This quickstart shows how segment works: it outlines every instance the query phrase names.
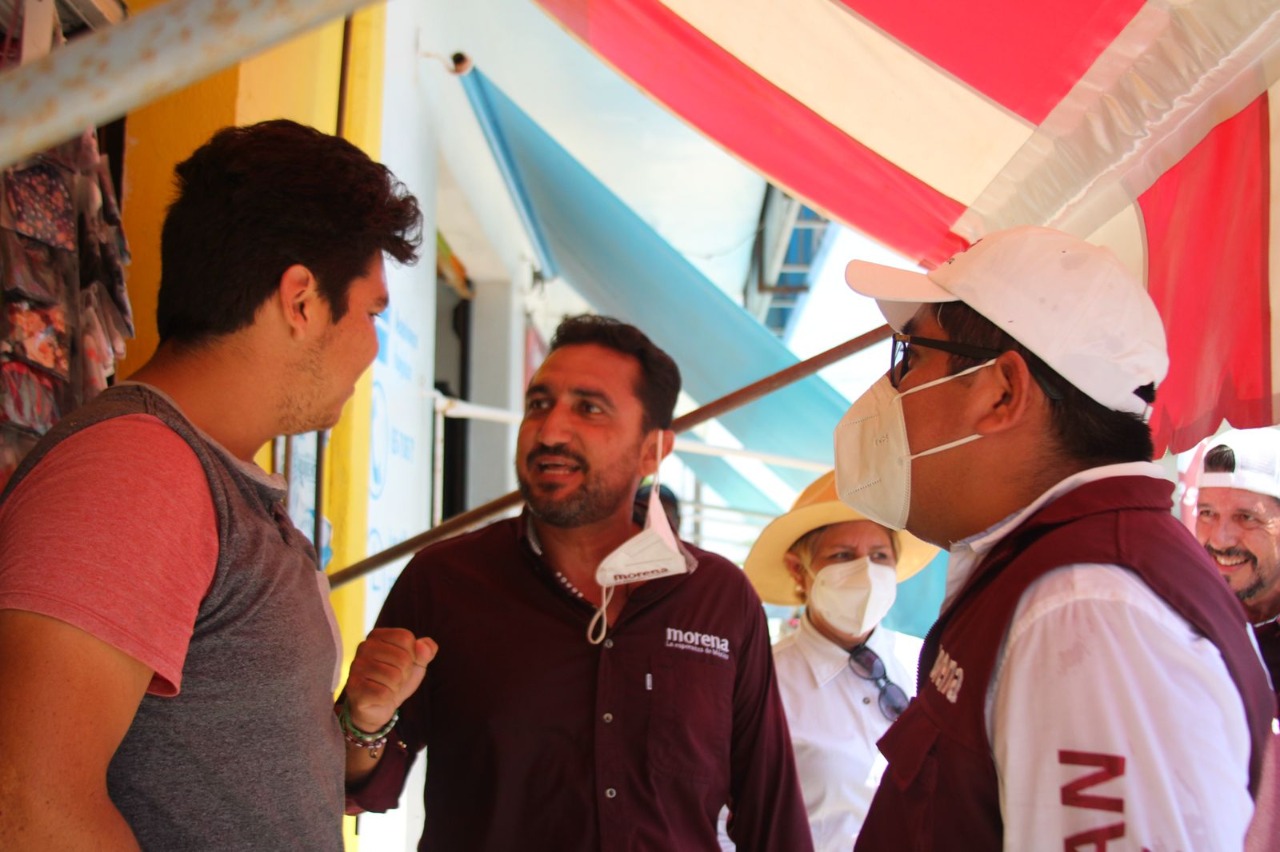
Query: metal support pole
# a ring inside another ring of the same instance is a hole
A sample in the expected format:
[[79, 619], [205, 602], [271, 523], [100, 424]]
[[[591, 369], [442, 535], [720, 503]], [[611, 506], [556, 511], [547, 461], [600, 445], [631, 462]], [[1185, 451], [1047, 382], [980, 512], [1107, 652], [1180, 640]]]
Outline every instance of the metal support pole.
[[433, 426], [432, 479], [431, 512], [431, 526], [436, 527], [441, 523], [443, 514], [443, 504], [442, 493], [444, 485], [445, 417], [443, 410], [438, 403], [434, 409]]
[[323, 542], [324, 506], [326, 493], [325, 484], [326, 469], [325, 458], [329, 433], [327, 429], [315, 432], [315, 478], [313, 496], [314, 505], [312, 542], [323, 570]]
[[[820, 370], [889, 337], [893, 331], [887, 326], [882, 326], [722, 397], [676, 419], [671, 426], [678, 433], [744, 405]], [[435, 527], [330, 575], [331, 588], [350, 582], [435, 542], [479, 527], [521, 502], [521, 495], [517, 490], [452, 518]]]
[[[283, 467], [282, 473], [286, 482], [286, 486], [291, 490], [292, 484], [293, 465], [295, 450], [295, 436], [290, 435], [285, 437], [284, 442]], [[286, 507], [288, 508], [289, 497], [287, 494], [286, 499]]]
[[759, 398], [817, 372], [824, 368], [890, 337], [893, 332], [886, 324], [870, 331], [713, 401], [677, 419], [673, 424], [674, 431], [681, 432], [743, 406]]
[[774, 454], [705, 444], [694, 441], [677, 439], [672, 449], [681, 453], [750, 459], [772, 465], [823, 472], [830, 468], [829, 464], [805, 460]]
[[278, 474], [283, 476], [285, 469], [285, 452], [286, 440], [285, 436], [278, 436], [272, 439], [271, 449], [272, 461], [272, 473]]
[[358, 579], [403, 557], [414, 553], [431, 543], [451, 537], [484, 525], [503, 512], [519, 504], [523, 500], [517, 490], [470, 510], [455, 516], [428, 531], [403, 541], [337, 572], [332, 573], [329, 578], [331, 588], [336, 588], [344, 584]]
[[0, 73], [0, 167], [11, 165], [24, 157], [80, 135], [85, 128], [107, 123], [141, 106], [285, 40], [365, 5], [369, 0], [211, 0], [168, 0], [116, 24], [75, 39], [41, 58]]
[[[699, 441], [676, 439], [672, 449], [681, 453], [752, 459], [772, 465], [824, 472], [830, 466], [824, 463], [744, 449], [706, 444]], [[449, 418], [460, 418], [518, 425], [523, 419], [519, 412], [476, 404], [446, 396], [437, 392], [435, 399], [436, 414]]]

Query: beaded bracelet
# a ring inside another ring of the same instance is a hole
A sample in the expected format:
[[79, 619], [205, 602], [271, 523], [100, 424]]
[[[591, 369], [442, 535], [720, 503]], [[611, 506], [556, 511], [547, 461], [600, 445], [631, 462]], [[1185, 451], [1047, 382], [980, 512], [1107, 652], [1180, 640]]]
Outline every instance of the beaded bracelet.
[[389, 722], [381, 729], [372, 733], [365, 732], [355, 727], [351, 721], [349, 707], [344, 699], [338, 712], [338, 719], [345, 741], [361, 749], [367, 750], [369, 757], [374, 760], [378, 759], [391, 731], [395, 726], [399, 717], [398, 710], [394, 712]]

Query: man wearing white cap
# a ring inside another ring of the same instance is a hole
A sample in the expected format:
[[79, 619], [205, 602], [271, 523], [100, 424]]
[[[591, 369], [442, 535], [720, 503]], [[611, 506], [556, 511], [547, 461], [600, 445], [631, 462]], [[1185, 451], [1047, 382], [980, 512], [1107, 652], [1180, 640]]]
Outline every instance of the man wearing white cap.
[[766, 525], [744, 562], [745, 573], [765, 603], [806, 607], [798, 629], [773, 646], [774, 661], [816, 852], [849, 852], [886, 766], [875, 745], [915, 694], [915, 670], [905, 671], [898, 655], [915, 657], [920, 643], [880, 625], [894, 602], [897, 584], [919, 572], [938, 551], [908, 533], [887, 529], [838, 500], [833, 472], [822, 475], [801, 493], [790, 511]]
[[[1236, 594], [1253, 629], [1264, 661], [1271, 676], [1273, 688], [1280, 684], [1280, 589], [1280, 431], [1264, 428], [1231, 431], [1209, 439], [1198, 480], [1196, 533], [1231, 590]], [[1276, 831], [1280, 829], [1280, 784], [1276, 784], [1275, 743], [1273, 738], [1268, 765], [1269, 795], [1261, 800], [1245, 847], [1250, 850], [1267, 850], [1275, 848]]]
[[860, 834], [857, 849], [1106, 849], [1241, 849], [1275, 703], [1236, 604], [1216, 576], [1206, 552], [1171, 514], [1171, 485], [1156, 464], [1146, 417], [1168, 363], [1161, 319], [1147, 293], [1110, 252], [1053, 230], [1025, 227], [994, 233], [925, 276], [854, 261], [845, 275], [853, 290], [877, 299], [895, 334], [891, 370], [853, 405], [835, 431], [837, 484], [842, 499], [869, 517], [950, 549], [946, 599], [922, 651], [918, 697], [879, 743], [890, 764]]
[[1274, 684], [1280, 681], [1280, 628], [1275, 621], [1280, 613], [1280, 430], [1265, 428], [1231, 431], [1208, 440], [1198, 487], [1197, 535], [1230, 588], [1235, 593], [1255, 631]]

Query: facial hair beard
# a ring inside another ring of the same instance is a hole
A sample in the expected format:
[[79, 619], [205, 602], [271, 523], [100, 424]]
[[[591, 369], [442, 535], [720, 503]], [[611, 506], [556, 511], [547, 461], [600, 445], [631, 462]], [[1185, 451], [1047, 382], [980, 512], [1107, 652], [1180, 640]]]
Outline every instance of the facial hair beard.
[[[1242, 548], [1233, 547], [1222, 550], [1205, 546], [1211, 557], [1215, 559], [1219, 556], [1232, 558], [1241, 557], [1247, 559], [1250, 567], [1251, 582], [1243, 588], [1233, 591], [1238, 600], [1247, 606], [1251, 600], [1265, 590], [1267, 583], [1259, 574], [1258, 560], [1254, 554]], [[1223, 576], [1224, 583], [1229, 583], [1227, 577]]]
[[1236, 591], [1236, 595], [1239, 600], [1248, 607], [1251, 602], [1258, 596], [1265, 592], [1268, 586], [1268, 582], [1258, 574], [1258, 564], [1256, 558], [1251, 558], [1252, 569], [1251, 574], [1252, 579], [1248, 586]]
[[281, 404], [280, 411], [281, 434], [292, 435], [332, 427], [336, 421], [329, 413], [321, 410], [321, 400], [325, 379], [322, 353], [328, 344], [329, 331], [327, 329], [319, 340], [306, 350], [292, 366], [293, 379]]
[[554, 493], [540, 493], [528, 482], [518, 464], [516, 472], [520, 492], [534, 517], [550, 526], [568, 529], [592, 524], [610, 517], [624, 501], [630, 506], [633, 501], [634, 493], [629, 477], [619, 477], [620, 484], [616, 487], [608, 481], [607, 472], [593, 476], [591, 467], [583, 457], [564, 448], [547, 448], [530, 452], [527, 463], [533, 465], [539, 455], [556, 455], [572, 458], [580, 468], [581, 482], [575, 491], [567, 497], [556, 497]]

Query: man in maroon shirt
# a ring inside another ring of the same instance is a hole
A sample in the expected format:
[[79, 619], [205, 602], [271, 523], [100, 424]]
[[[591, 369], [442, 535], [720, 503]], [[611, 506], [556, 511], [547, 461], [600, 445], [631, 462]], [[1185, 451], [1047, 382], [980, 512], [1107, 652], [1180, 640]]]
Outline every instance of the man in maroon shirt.
[[608, 318], [588, 315], [567, 320], [557, 329], [549, 355], [530, 383], [516, 450], [516, 472], [527, 506], [521, 516], [427, 548], [406, 567], [352, 667], [341, 712], [348, 738], [348, 793], [354, 807], [379, 811], [395, 806], [416, 751], [427, 748], [426, 819], [420, 850], [717, 850], [716, 819], [724, 805], [733, 813], [728, 830], [740, 850], [802, 852], [812, 845], [772, 666], [768, 634], [758, 598], [738, 568], [719, 556], [673, 541], [660, 508], [650, 511], [643, 531], [632, 519], [633, 496], [641, 479], [654, 473], [672, 444], [671, 419], [681, 380], [675, 363], [636, 328]]

